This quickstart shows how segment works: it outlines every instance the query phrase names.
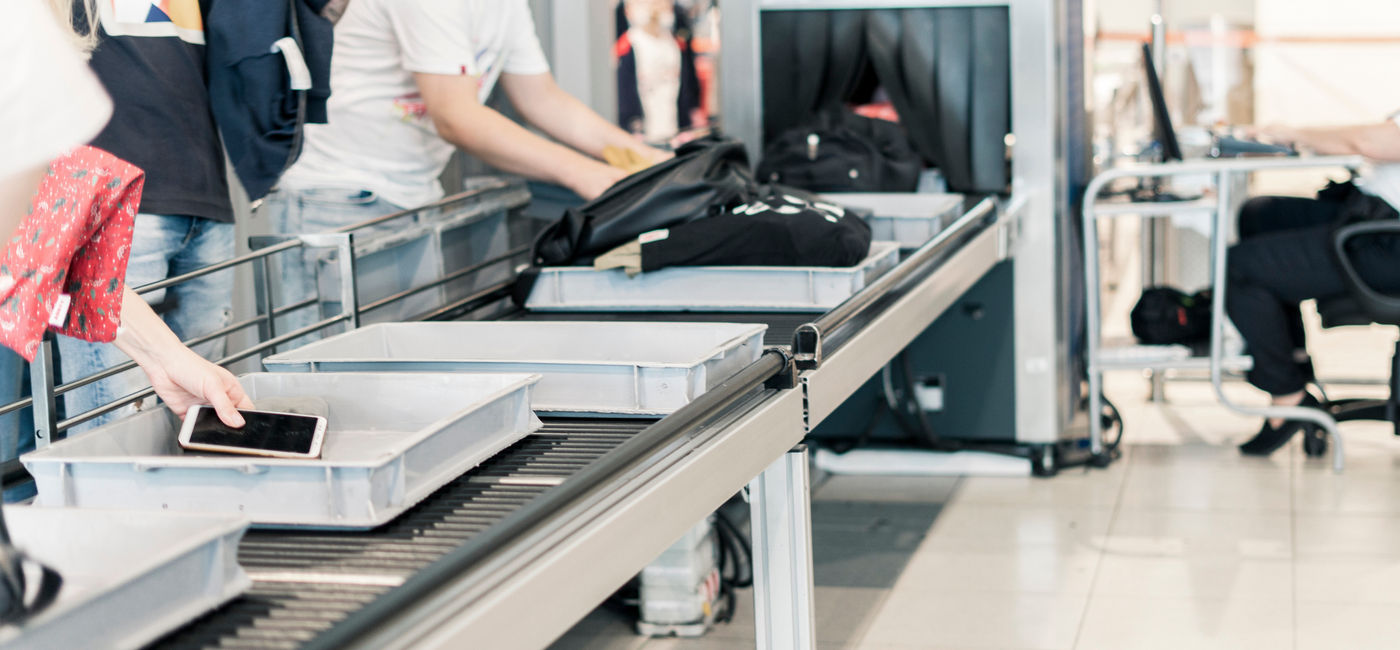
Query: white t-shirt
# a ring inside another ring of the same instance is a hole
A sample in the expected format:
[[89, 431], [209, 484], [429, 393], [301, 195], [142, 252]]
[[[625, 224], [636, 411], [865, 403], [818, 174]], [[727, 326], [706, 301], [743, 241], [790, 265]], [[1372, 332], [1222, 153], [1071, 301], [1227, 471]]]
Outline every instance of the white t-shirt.
[[428, 204], [444, 196], [438, 179], [455, 148], [438, 136], [414, 80], [413, 73], [478, 76], [480, 100], [485, 103], [502, 73], [527, 75], [549, 72], [549, 66], [539, 44], [527, 0], [353, 0], [336, 27], [327, 125], [307, 125], [304, 151], [295, 165], [283, 176], [280, 186], [291, 189], [326, 187], [372, 190], [391, 203], [407, 208]]
[[104, 89], [57, 22], [44, 0], [9, 0], [0, 28], [0, 99], [0, 178], [45, 165], [55, 157], [91, 140], [100, 132], [111, 116], [112, 104]]
[[[1376, 163], [1362, 173], [1357, 181], [1357, 185], [1364, 191], [1385, 200], [1393, 207], [1400, 211], [1400, 163]], [[1388, 118], [1400, 129], [1400, 111]]]

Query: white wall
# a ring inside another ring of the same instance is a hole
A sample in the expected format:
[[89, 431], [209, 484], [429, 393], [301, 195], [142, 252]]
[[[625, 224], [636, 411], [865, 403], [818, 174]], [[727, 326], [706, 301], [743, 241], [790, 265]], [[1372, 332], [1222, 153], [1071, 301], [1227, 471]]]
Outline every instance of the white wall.
[[1391, 38], [1400, 37], [1400, 2], [1389, 0], [1256, 0], [1256, 30], [1263, 41], [1256, 51], [1255, 87], [1257, 119], [1260, 123], [1335, 124], [1376, 121], [1400, 107], [1400, 43], [1361, 42], [1349, 43], [1269, 43], [1270, 38]]

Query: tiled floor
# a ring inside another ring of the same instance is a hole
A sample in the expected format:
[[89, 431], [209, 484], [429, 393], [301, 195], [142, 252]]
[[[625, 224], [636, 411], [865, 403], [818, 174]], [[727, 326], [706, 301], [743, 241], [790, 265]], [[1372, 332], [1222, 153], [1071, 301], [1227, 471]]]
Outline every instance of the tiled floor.
[[[1400, 444], [1383, 425], [1354, 424], [1344, 427], [1348, 466], [1344, 475], [1333, 474], [1325, 460], [1305, 459], [1297, 442], [1267, 459], [1241, 458], [1233, 445], [1257, 429], [1257, 420], [1232, 414], [1217, 405], [1205, 382], [1172, 382], [1166, 404], [1144, 403], [1145, 381], [1132, 375], [1112, 377], [1108, 393], [1120, 403], [1129, 426], [1124, 458], [1107, 470], [1070, 470], [1053, 479], [835, 477], [817, 489], [814, 506], [818, 636], [821, 648], [987, 650], [1400, 649]], [[558, 648], [630, 648], [690, 650], [752, 647], [752, 618], [746, 599], [737, 620], [698, 640], [636, 638], [618, 616], [596, 614], [557, 644]], [[1322, 374], [1378, 375], [1375, 357], [1388, 357], [1393, 333], [1360, 330], [1358, 334], [1322, 336], [1319, 355]], [[1246, 386], [1232, 386], [1229, 393], [1242, 400], [1258, 399]], [[1357, 354], [1357, 346], [1385, 353]]]

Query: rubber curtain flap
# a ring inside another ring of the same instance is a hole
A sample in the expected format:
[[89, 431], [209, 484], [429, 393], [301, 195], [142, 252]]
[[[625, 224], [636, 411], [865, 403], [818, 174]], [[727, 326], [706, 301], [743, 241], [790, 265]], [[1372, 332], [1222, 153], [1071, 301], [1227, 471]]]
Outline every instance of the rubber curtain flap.
[[829, 63], [830, 31], [831, 15], [824, 11], [781, 11], [765, 13], [761, 19], [761, 56], [764, 73], [763, 96], [765, 138], [784, 131], [806, 119], [821, 104]]

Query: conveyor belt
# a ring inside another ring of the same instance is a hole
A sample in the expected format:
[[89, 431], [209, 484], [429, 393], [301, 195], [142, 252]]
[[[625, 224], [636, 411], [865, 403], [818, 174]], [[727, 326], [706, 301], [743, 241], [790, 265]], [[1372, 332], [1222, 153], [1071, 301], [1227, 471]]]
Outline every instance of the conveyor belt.
[[296, 648], [474, 536], [546, 492], [654, 422], [648, 419], [549, 419], [539, 432], [517, 443], [477, 469], [452, 482], [391, 523], [371, 531], [250, 531], [239, 548], [239, 561], [256, 581], [246, 595], [165, 638], [155, 648], [226, 648], [279, 650]]
[[793, 333], [798, 327], [819, 317], [819, 313], [730, 312], [517, 312], [506, 318], [517, 320], [546, 321], [609, 321], [632, 322], [706, 322], [767, 324], [768, 328], [764, 342], [766, 346], [787, 346], [792, 343]]

